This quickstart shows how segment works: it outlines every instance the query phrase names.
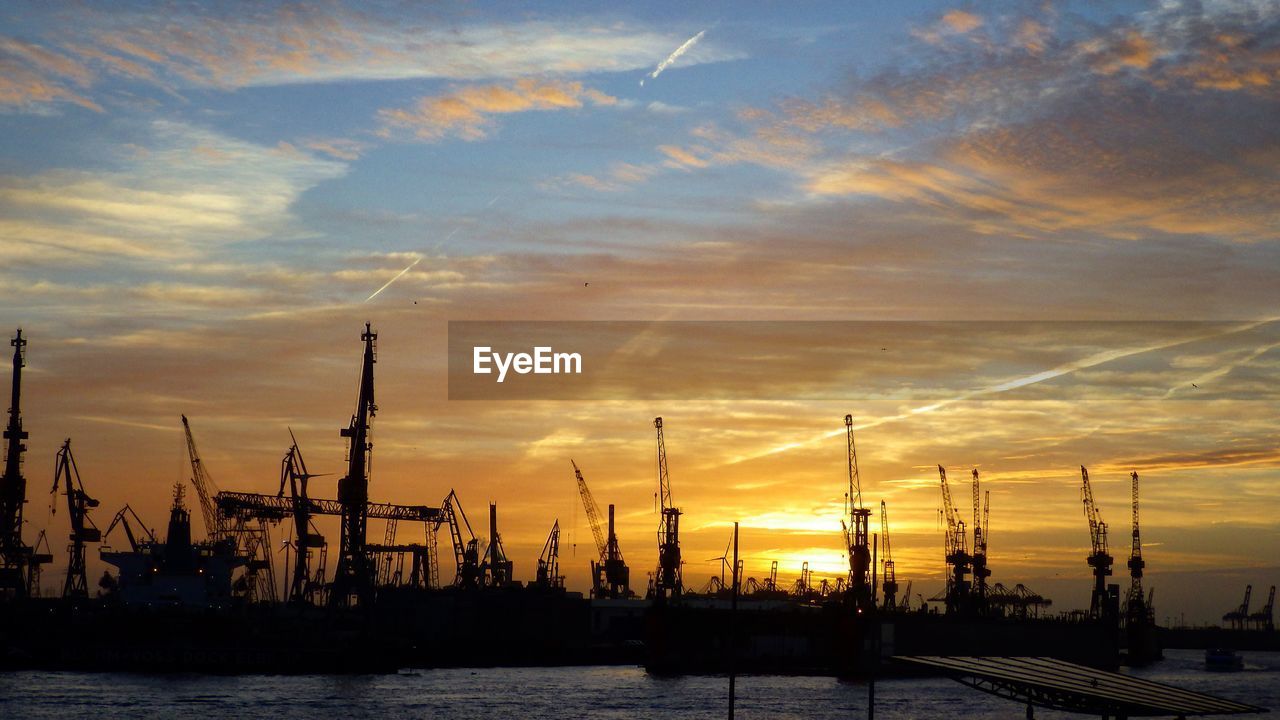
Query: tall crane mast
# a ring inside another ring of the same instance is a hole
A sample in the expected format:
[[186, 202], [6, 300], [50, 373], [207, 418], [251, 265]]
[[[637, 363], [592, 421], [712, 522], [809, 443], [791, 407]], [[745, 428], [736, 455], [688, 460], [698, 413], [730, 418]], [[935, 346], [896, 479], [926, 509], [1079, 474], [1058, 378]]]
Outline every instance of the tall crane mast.
[[860, 610], [870, 607], [872, 603], [871, 568], [871, 555], [869, 543], [869, 526], [871, 511], [863, 506], [856, 452], [852, 415], [847, 414], [844, 419], [846, 429], [848, 480], [847, 502], [849, 515], [845, 529], [849, 562], [849, 593], [855, 607]]
[[184, 413], [181, 417], [185, 435], [189, 461], [192, 468], [191, 482], [197, 493], [207, 537], [211, 540], [216, 541], [223, 539], [225, 528], [220, 526], [214, 500], [218, 490], [203, 463], [191, 430], [188, 419]]
[[474, 589], [479, 587], [481, 580], [479, 549], [479, 541], [475, 536], [455, 491], [451, 490], [448, 496], [442, 501], [441, 508], [448, 524], [456, 563], [455, 587]]
[[985, 523], [982, 516], [979, 501], [981, 492], [979, 472], [976, 468], [972, 470], [972, 481], [973, 547], [972, 558], [973, 580], [971, 591], [974, 609], [979, 612], [985, 612], [987, 603], [987, 580], [990, 576], [991, 572], [987, 565], [987, 544]]
[[537, 563], [535, 584], [540, 587], [547, 588], [564, 588], [564, 576], [559, 574], [559, 546], [560, 530], [557, 519], [554, 523]]
[[373, 601], [373, 578], [370, 558], [365, 546], [368, 515], [368, 488], [372, 443], [369, 438], [372, 420], [376, 414], [373, 367], [376, 362], [376, 333], [371, 330], [371, 325], [367, 323], [361, 339], [364, 344], [364, 351], [357, 405], [348, 427], [341, 430], [341, 436], [350, 439], [347, 474], [338, 481], [338, 501], [342, 505], [340, 547], [339, 556], [329, 603], [335, 606], [348, 606], [354, 596], [362, 606]]
[[[513, 562], [506, 556], [498, 529], [496, 503], [490, 503], [489, 523], [490, 529], [490, 538], [485, 560], [481, 567], [481, 572], [484, 585], [488, 587], [501, 587], [509, 585], [513, 579]], [[558, 530], [557, 532], [557, 553], [558, 551]]]
[[881, 540], [884, 552], [883, 569], [883, 605], [885, 609], [891, 610], [896, 608], [897, 604], [896, 598], [898, 587], [896, 580], [895, 564], [892, 558], [886, 501], [881, 500], [880, 507], [881, 531]]
[[972, 556], [968, 553], [965, 523], [959, 519], [959, 513], [953, 501], [947, 481], [945, 468], [940, 464], [938, 468], [942, 495], [942, 502], [946, 523], [945, 544], [945, 559], [948, 566], [947, 583], [945, 599], [948, 614], [966, 612], [970, 606], [971, 585], [968, 576], [971, 570]]
[[22, 370], [26, 364], [25, 349], [27, 342], [19, 328], [11, 342], [13, 349], [11, 398], [8, 423], [3, 435], [6, 445], [4, 474], [0, 477], [0, 597], [26, 597], [32, 594], [33, 586], [38, 583], [39, 565], [52, 559], [49, 555], [39, 553], [33, 548], [25, 544], [22, 539], [23, 511], [26, 500], [26, 480], [22, 473], [23, 455], [27, 449], [24, 441], [30, 436], [23, 428], [20, 407]]
[[1145, 623], [1151, 610], [1146, 607], [1145, 597], [1143, 593], [1142, 580], [1145, 563], [1142, 557], [1139, 520], [1139, 475], [1135, 472], [1131, 472], [1132, 516], [1132, 527], [1131, 534], [1132, 540], [1131, 555], [1127, 564], [1130, 571], [1131, 583], [1126, 605], [1126, 623]]
[[60, 480], [66, 497], [71, 528], [68, 570], [63, 589], [63, 598], [88, 598], [88, 590], [85, 551], [85, 543], [101, 541], [101, 533], [88, 516], [88, 511], [98, 506], [100, 501], [92, 498], [85, 492], [71, 448], [71, 441], [68, 437], [57, 454], [54, 479], [51, 494], [57, 495]]
[[681, 554], [679, 542], [679, 518], [682, 512], [672, 504], [667, 457], [665, 447], [662, 417], [657, 417], [654, 421], [657, 437], [657, 455], [659, 490], [661, 505], [661, 512], [659, 534], [659, 564], [655, 579], [655, 597], [660, 600], [679, 597], [683, 592]]
[[1113, 558], [1108, 552], [1107, 527], [1094, 500], [1087, 469], [1081, 465], [1082, 485], [1082, 499], [1090, 530], [1092, 549], [1087, 561], [1093, 572], [1094, 585], [1091, 597], [1090, 613], [1092, 617], [1101, 618], [1109, 614], [1111, 610], [1106, 580], [1112, 573]]

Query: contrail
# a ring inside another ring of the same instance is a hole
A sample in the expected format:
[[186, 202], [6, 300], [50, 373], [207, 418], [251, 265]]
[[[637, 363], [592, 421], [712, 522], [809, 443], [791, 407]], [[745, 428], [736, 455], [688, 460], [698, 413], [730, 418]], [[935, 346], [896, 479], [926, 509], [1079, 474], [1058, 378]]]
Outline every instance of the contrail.
[[664, 60], [647, 76], [639, 81], [640, 86], [644, 86], [647, 79], [656, 79], [661, 73], [675, 62], [680, 57], [695, 45], [705, 34], [707, 30], [702, 30], [686, 41], [674, 51]]
[[[1269, 318], [1233, 327], [1229, 329], [1176, 339], [1148, 346], [1116, 349], [1104, 351], [1039, 372], [987, 387], [972, 389], [927, 405], [917, 407], [892, 415], [876, 418], [854, 426], [853, 430], [862, 430], [936, 411], [952, 405], [983, 396], [1001, 393], [1035, 384], [1124, 358], [1170, 348], [1198, 341], [1244, 332], [1276, 321], [1280, 318]], [[845, 434], [845, 428], [839, 428], [808, 439], [784, 444], [755, 453], [736, 457], [724, 464], [731, 465], [772, 455], [803, 447]], [[1269, 346], [1260, 349], [1251, 356], [1250, 360], [1275, 346]]]
[[395, 276], [368, 297], [364, 302], [366, 303], [370, 301], [403, 276], [414, 267], [421, 262], [422, 257], [419, 257]]

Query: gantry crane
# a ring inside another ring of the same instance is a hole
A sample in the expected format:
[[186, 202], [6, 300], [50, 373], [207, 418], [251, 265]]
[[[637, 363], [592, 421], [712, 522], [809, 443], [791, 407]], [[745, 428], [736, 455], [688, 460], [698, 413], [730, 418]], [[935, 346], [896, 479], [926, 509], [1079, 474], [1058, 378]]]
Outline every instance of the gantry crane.
[[848, 515], [847, 521], [842, 519], [849, 562], [848, 584], [850, 597], [855, 607], [860, 611], [872, 607], [871, 561], [869, 523], [871, 511], [863, 506], [856, 452], [852, 416], [847, 414], [844, 419], [847, 439], [846, 455], [848, 470], [848, 487], [846, 499]]
[[564, 588], [564, 576], [559, 573], [559, 546], [560, 530], [557, 519], [554, 523], [537, 562], [535, 583], [538, 587], [547, 588]]
[[1131, 539], [1132, 537], [1131, 555], [1127, 563], [1130, 573], [1131, 583], [1126, 602], [1126, 624], [1131, 625], [1148, 623], [1152, 610], [1147, 607], [1142, 585], [1143, 572], [1145, 565], [1142, 555], [1139, 520], [1139, 475], [1135, 472], [1131, 472], [1132, 518]]
[[218, 525], [218, 516], [213, 498], [219, 491], [204, 465], [197, 447], [188, 419], [184, 413], [181, 417], [185, 435], [189, 461], [192, 469], [191, 482], [196, 491], [200, 505], [202, 518], [208, 539], [212, 541], [222, 540], [225, 529]]
[[68, 437], [57, 454], [54, 478], [51, 494], [56, 496], [61, 481], [66, 498], [71, 529], [67, 575], [63, 589], [63, 598], [88, 598], [88, 591], [85, 550], [86, 543], [101, 541], [101, 533], [88, 516], [89, 510], [99, 506], [99, 501], [90, 497], [84, 489], [71, 448], [71, 441]]
[[980, 508], [979, 501], [981, 493], [979, 472], [975, 467], [972, 471], [972, 482], [971, 487], [973, 522], [972, 570], [973, 574], [971, 593], [973, 607], [976, 612], [985, 613], [987, 608], [987, 580], [992, 573], [987, 564], [987, 548], [986, 523], [983, 514], [989, 510], [989, 492], [985, 499], [986, 503], [985, 508]]
[[661, 600], [677, 598], [683, 593], [681, 552], [679, 541], [679, 518], [682, 512], [672, 504], [667, 457], [665, 448], [662, 417], [657, 417], [654, 421], [657, 437], [657, 458], [661, 517], [658, 538], [659, 561], [654, 583], [655, 598]]
[[1093, 571], [1094, 585], [1091, 597], [1090, 616], [1096, 618], [1110, 617], [1114, 610], [1106, 580], [1112, 573], [1113, 557], [1108, 553], [1107, 527], [1094, 500], [1087, 469], [1081, 465], [1082, 485], [1082, 499], [1090, 530], [1092, 549], [1087, 561]]
[[948, 613], [958, 613], [967, 612], [970, 607], [971, 584], [968, 577], [971, 570], [972, 556], [968, 553], [965, 523], [959, 519], [959, 513], [953, 501], [947, 481], [945, 468], [938, 464], [943, 510], [946, 523], [945, 542], [945, 558], [948, 568], [945, 602]]
[[895, 609], [898, 604], [896, 599], [898, 587], [894, 562], [892, 558], [887, 510], [887, 505], [882, 499], [880, 504], [881, 534], [881, 540], [884, 552], [883, 567], [883, 605], [885, 609], [890, 610]]
[[356, 411], [352, 416], [349, 426], [340, 431], [341, 436], [349, 438], [348, 469], [346, 475], [338, 481], [337, 498], [342, 507], [339, 555], [332, 588], [328, 599], [330, 606], [349, 606], [353, 598], [361, 605], [366, 605], [373, 601], [374, 579], [370, 556], [365, 547], [368, 516], [368, 492], [372, 444], [370, 438], [371, 422], [377, 411], [374, 393], [374, 365], [376, 361], [376, 333], [371, 330], [371, 325], [367, 322], [361, 337], [364, 349]]
[[24, 441], [30, 436], [23, 428], [20, 407], [22, 370], [26, 364], [25, 349], [27, 342], [19, 328], [10, 343], [13, 347], [11, 399], [8, 424], [3, 434], [6, 444], [4, 473], [0, 477], [0, 597], [28, 597], [38, 590], [39, 566], [52, 561], [51, 554], [38, 552], [38, 546], [27, 546], [22, 539], [23, 511], [26, 500], [26, 480], [22, 473], [23, 455], [27, 449]]
[[602, 528], [599, 517], [599, 509], [576, 462], [571, 459], [578, 488], [597, 549], [597, 559], [591, 561], [592, 597], [626, 598], [630, 596], [629, 579], [629, 570], [622, 556], [615, 530], [615, 508], [613, 504], [608, 505], [608, 517], [607, 536]]

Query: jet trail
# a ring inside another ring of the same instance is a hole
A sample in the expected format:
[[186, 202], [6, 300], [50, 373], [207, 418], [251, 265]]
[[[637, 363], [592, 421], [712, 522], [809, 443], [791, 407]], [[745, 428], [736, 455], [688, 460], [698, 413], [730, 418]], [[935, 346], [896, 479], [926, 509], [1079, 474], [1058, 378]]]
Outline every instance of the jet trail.
[[419, 257], [395, 276], [368, 297], [364, 302], [366, 303], [374, 298], [399, 279], [415, 266], [421, 262], [422, 258]]
[[680, 57], [695, 45], [705, 34], [707, 30], [702, 30], [686, 41], [674, 51], [664, 60], [648, 75], [640, 80], [640, 86], [644, 86], [647, 79], [655, 79], [670, 66]]
[[[972, 389], [927, 405], [913, 408], [896, 414], [873, 419], [854, 426], [853, 430], [862, 430], [936, 411], [975, 398], [1001, 393], [1039, 383], [1117, 360], [1208, 339], [1236, 334], [1275, 322], [1280, 318], [1269, 318], [1233, 327], [1226, 330], [1175, 339], [1148, 346], [1107, 350], [1036, 373], [1013, 379], [988, 387]], [[845, 434], [845, 428], [840, 428], [803, 440], [787, 443], [755, 453], [736, 457], [725, 464], [731, 465], [768, 456], [811, 445]], [[1258, 349], [1249, 360], [1276, 346], [1269, 346]]]

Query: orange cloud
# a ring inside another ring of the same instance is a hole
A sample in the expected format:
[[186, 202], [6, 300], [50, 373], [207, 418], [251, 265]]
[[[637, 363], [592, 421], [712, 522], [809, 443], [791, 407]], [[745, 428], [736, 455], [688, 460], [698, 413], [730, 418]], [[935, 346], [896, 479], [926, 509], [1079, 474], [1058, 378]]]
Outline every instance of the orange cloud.
[[452, 135], [471, 142], [485, 138], [494, 121], [490, 116], [523, 112], [582, 108], [587, 103], [606, 106], [617, 104], [617, 99], [576, 82], [523, 78], [509, 85], [481, 85], [458, 88], [445, 95], [422, 97], [409, 109], [382, 109], [378, 114], [384, 126], [383, 133], [388, 135], [391, 129], [408, 130], [416, 139], [436, 141]]

